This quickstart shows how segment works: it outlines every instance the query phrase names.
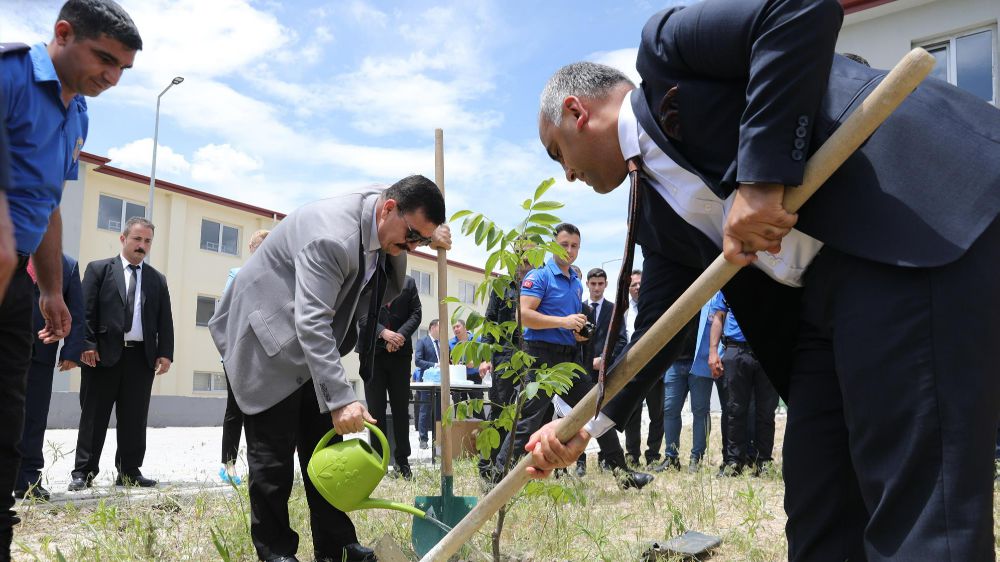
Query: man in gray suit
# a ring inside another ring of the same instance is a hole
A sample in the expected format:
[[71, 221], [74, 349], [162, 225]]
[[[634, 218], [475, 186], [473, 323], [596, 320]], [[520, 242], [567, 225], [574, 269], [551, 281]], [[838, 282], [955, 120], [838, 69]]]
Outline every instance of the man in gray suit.
[[[295, 561], [299, 538], [289, 525], [287, 504], [293, 481], [293, 453], [298, 447], [301, 470], [305, 474], [310, 452], [322, 436], [334, 426], [340, 435], [362, 431], [365, 422], [375, 422], [355, 395], [341, 361], [341, 355], [352, 349], [357, 339], [356, 318], [396, 296], [402, 288], [406, 269], [406, 252], [420, 245], [450, 248], [443, 198], [434, 183], [421, 176], [410, 176], [387, 188], [379, 185], [305, 205], [289, 215], [271, 233], [267, 242], [250, 258], [224, 296], [209, 327], [223, 361], [236, 401], [245, 415], [252, 538], [260, 560]], [[308, 478], [304, 478], [316, 560], [374, 560], [373, 551], [358, 544], [355, 528], [346, 515], [323, 500]]]

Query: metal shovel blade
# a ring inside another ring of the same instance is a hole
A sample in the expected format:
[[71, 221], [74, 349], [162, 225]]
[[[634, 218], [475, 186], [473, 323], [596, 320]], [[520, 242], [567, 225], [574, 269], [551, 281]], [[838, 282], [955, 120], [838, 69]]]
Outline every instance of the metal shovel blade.
[[[415, 506], [427, 514], [427, 518], [414, 517], [412, 528], [412, 544], [416, 553], [422, 557], [442, 539], [450, 529], [465, 517], [475, 506], [478, 498], [469, 496], [454, 496], [446, 485], [442, 496], [416, 496], [415, 501]], [[438, 525], [443, 524], [446, 528]]]

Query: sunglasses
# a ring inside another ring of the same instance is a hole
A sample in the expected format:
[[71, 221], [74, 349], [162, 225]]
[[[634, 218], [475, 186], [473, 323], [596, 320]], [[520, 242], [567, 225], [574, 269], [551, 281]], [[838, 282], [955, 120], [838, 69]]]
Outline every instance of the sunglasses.
[[427, 246], [431, 244], [433, 238], [424, 236], [418, 231], [412, 227], [401, 211], [400, 215], [408, 229], [405, 238], [405, 242], [415, 242], [419, 246]]

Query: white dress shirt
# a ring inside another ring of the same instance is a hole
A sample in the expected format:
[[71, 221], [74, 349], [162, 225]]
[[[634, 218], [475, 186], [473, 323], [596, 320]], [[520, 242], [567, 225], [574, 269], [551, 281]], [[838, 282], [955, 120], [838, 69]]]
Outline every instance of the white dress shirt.
[[626, 341], [630, 341], [631, 337], [635, 330], [634, 325], [638, 310], [637, 307], [637, 302], [629, 295], [629, 307], [626, 313], [625, 319], [626, 323]]
[[[142, 275], [144, 264], [140, 262], [139, 267], [136, 271], [136, 287], [134, 305], [132, 313], [132, 326], [130, 331], [124, 334], [124, 341], [143, 341], [142, 322], [141, 318], [142, 302], [141, 294], [142, 279]], [[126, 299], [131, 285], [132, 275], [130, 267], [129, 269], [130, 262], [120, 255], [125, 280]]]
[[[723, 201], [696, 175], [684, 169], [663, 152], [642, 128], [634, 114], [630, 96], [625, 96], [619, 113], [618, 130], [621, 149], [626, 159], [641, 155], [649, 184], [670, 206], [680, 217], [709, 237], [721, 250], [726, 216], [733, 203], [735, 190]], [[774, 256], [765, 252], [758, 252], [758, 259], [753, 265], [780, 283], [795, 287], [802, 287], [802, 277], [806, 268], [822, 247], [821, 242], [793, 228], [782, 240], [780, 253]]]

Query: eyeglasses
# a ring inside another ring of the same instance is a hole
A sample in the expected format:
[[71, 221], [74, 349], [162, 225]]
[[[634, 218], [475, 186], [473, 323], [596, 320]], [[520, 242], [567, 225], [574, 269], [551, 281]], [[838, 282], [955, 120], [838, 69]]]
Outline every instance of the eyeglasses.
[[409, 224], [402, 212], [398, 213], [408, 228], [405, 238], [405, 242], [415, 242], [419, 246], [426, 246], [431, 244], [432, 238], [423, 235]]

